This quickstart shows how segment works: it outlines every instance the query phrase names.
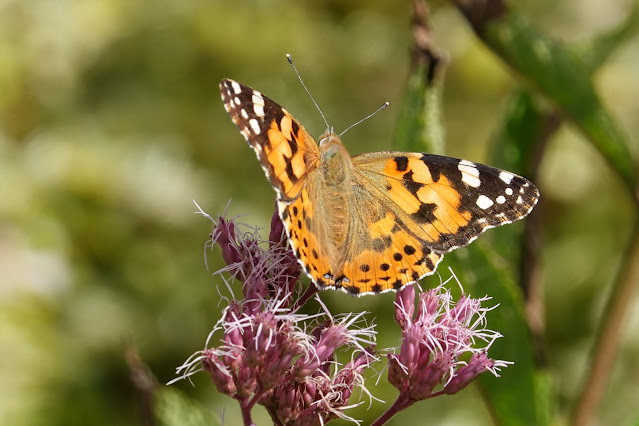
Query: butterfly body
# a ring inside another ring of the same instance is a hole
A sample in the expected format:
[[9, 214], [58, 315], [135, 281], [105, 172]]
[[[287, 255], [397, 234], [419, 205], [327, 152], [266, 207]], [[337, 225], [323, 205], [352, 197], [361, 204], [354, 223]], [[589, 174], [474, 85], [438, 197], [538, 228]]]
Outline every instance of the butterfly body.
[[350, 156], [337, 134], [330, 129], [316, 142], [297, 120], [278, 104], [247, 86], [225, 79], [220, 85], [224, 105], [231, 117], [253, 149], [278, 196], [278, 209], [292, 247], [304, 270], [320, 289], [338, 288], [357, 295], [396, 290], [433, 272], [445, 253], [470, 243], [485, 230], [521, 219], [529, 213], [537, 202], [539, 194], [534, 185], [524, 178], [502, 170], [464, 160], [430, 154], [385, 151]]

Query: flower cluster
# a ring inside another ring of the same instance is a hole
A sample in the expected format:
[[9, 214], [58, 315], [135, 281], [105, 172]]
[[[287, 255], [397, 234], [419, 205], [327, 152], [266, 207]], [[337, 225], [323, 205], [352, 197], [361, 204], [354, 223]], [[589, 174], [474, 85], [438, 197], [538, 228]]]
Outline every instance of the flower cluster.
[[[481, 373], [489, 371], [497, 377], [499, 368], [507, 366], [510, 362], [493, 360], [487, 357], [486, 351], [498, 337], [502, 337], [499, 333], [485, 328], [485, 315], [489, 308], [481, 308], [481, 302], [490, 298], [474, 299], [462, 294], [461, 298], [455, 303], [450, 292], [442, 284], [436, 288], [420, 293], [415, 304], [416, 295], [414, 286], [408, 286], [398, 292], [395, 304], [395, 320], [402, 330], [403, 339], [399, 354], [389, 354], [389, 382], [401, 392], [397, 404], [407, 406], [417, 401], [444, 394], [454, 394], [464, 388]], [[475, 346], [478, 340], [485, 342], [485, 347], [480, 349]], [[464, 361], [465, 356], [470, 359]]]
[[[317, 296], [320, 311], [313, 315], [301, 313], [300, 308], [318, 290], [311, 284], [302, 295], [299, 278], [301, 270], [295, 257], [288, 247], [282, 224], [275, 213], [272, 222], [268, 245], [260, 241], [257, 231], [220, 217], [215, 221], [210, 245], [218, 245], [227, 266], [217, 272], [226, 272], [234, 279], [242, 282], [242, 298], [231, 297], [219, 320], [208, 337], [204, 350], [197, 352], [178, 368], [179, 380], [201, 371], [207, 371], [218, 391], [239, 401], [245, 426], [252, 424], [251, 411], [256, 404], [266, 407], [275, 425], [322, 425], [337, 417], [360, 423], [345, 414], [355, 386], [368, 393], [361, 374], [375, 361], [379, 361], [374, 350], [376, 330], [364, 322], [364, 312], [333, 316]], [[485, 315], [488, 309], [480, 306], [486, 299], [473, 299], [464, 295], [455, 303], [443, 283], [437, 288], [416, 294], [415, 286], [408, 286], [398, 292], [395, 304], [395, 320], [402, 330], [403, 340], [398, 352], [387, 355], [389, 367], [388, 381], [399, 390], [399, 398], [373, 425], [382, 425], [396, 413], [417, 401], [440, 395], [457, 393], [484, 371], [495, 373], [510, 363], [489, 359], [485, 352], [500, 334], [485, 328]], [[339, 364], [336, 354], [339, 350], [350, 350], [353, 354], [349, 363]], [[482, 350], [475, 347], [477, 341], [484, 341]], [[233, 295], [230, 285], [227, 281], [228, 291]]]
[[[250, 411], [255, 404], [264, 405], [276, 425], [319, 425], [337, 417], [353, 420], [344, 413], [355, 386], [363, 387], [362, 371], [374, 360], [375, 331], [373, 326], [362, 325], [364, 313], [333, 316], [318, 298], [322, 310], [316, 315], [301, 314], [293, 305], [295, 288], [301, 270], [291, 252], [286, 249], [282, 225], [275, 217], [272, 224], [269, 247], [264, 250], [255, 232], [238, 232], [236, 223], [219, 218], [212, 234], [212, 241], [220, 246], [227, 266], [223, 269], [242, 282], [243, 300], [231, 300], [207, 340], [206, 349], [195, 354], [178, 369], [183, 378], [202, 370], [208, 372], [218, 391], [239, 401], [245, 424], [251, 424]], [[338, 363], [335, 353], [341, 349], [354, 349], [354, 358], [343, 366]], [[211, 346], [212, 338], [221, 334], [219, 344]]]

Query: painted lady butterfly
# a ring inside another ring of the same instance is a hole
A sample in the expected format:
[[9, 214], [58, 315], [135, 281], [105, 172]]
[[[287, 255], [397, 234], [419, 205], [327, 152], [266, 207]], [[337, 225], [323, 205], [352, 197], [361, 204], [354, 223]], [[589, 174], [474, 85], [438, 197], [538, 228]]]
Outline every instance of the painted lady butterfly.
[[279, 214], [285, 226], [290, 243], [305, 271], [320, 289], [342, 289], [353, 295], [376, 293], [399, 289], [433, 272], [445, 253], [469, 244], [485, 230], [521, 219], [531, 212], [539, 197], [538, 189], [527, 179], [506, 171], [464, 160], [424, 153], [382, 152], [365, 153], [351, 157], [336, 134], [330, 128], [319, 139], [319, 144], [289, 112], [261, 93], [232, 80], [225, 79], [219, 84], [225, 108], [242, 134], [255, 151], [268, 179], [277, 193]]

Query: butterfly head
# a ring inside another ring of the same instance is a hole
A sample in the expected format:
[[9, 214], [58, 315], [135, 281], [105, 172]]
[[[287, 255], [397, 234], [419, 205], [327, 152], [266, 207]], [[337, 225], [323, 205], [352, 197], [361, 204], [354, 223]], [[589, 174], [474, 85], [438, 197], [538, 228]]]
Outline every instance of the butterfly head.
[[319, 149], [321, 157], [321, 162], [324, 175], [324, 181], [329, 185], [338, 185], [344, 182], [347, 174], [353, 167], [352, 161], [350, 155], [342, 143], [339, 136], [332, 129], [328, 129], [319, 139]]
[[318, 142], [319, 146], [321, 147], [326, 144], [330, 143], [335, 139], [339, 140], [339, 135], [338, 135], [334, 132], [334, 128], [330, 125], [323, 134], [319, 137]]

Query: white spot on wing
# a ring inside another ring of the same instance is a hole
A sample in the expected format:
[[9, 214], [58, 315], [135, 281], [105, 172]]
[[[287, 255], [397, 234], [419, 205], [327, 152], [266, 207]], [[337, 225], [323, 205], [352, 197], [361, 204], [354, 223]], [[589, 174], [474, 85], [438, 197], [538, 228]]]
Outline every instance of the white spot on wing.
[[468, 185], [474, 188], [476, 188], [480, 187], [481, 183], [480, 179], [474, 176], [464, 173], [462, 173], [462, 181]]
[[260, 129], [258, 121], [255, 119], [251, 119], [250, 121], [249, 119], [249, 124], [251, 127], [251, 128], [256, 135], [260, 133]]
[[238, 98], [240, 97], [235, 97], [234, 99], [235, 103], [239, 106], [241, 103], [240, 99]]
[[255, 102], [253, 106], [255, 114], [259, 117], [264, 117], [265, 113], [264, 114], [264, 109], [263, 105], [257, 104]]
[[518, 196], [517, 200], [516, 201], [517, 204], [522, 204], [523, 202], [523, 200], [521, 196]]
[[496, 198], [496, 202], [499, 204], [504, 204], [506, 200], [506, 198], [502, 195], [501, 195]]
[[513, 191], [512, 188], [506, 188], [505, 193], [510, 196], [513, 195]]
[[232, 80], [231, 85], [236, 95], [241, 93], [241, 87], [237, 82], [233, 81]]
[[476, 203], [478, 207], [485, 210], [486, 209], [490, 208], [494, 203], [492, 200], [484, 195], [480, 195], [477, 199]]
[[468, 185], [474, 188], [480, 187], [481, 183], [479, 176], [479, 171], [476, 167], [474, 163], [466, 160], [462, 160], [458, 165], [458, 169], [462, 174], [462, 181]]
[[514, 177], [515, 176], [511, 173], [505, 171], [501, 171], [499, 175], [500, 179], [507, 184], [510, 184]]
[[242, 109], [241, 112], [241, 114], [244, 119], [248, 119], [248, 114], [245, 109]]
[[260, 92], [254, 91], [252, 95], [252, 101], [254, 104], [264, 106], [264, 100]]

